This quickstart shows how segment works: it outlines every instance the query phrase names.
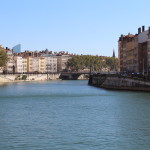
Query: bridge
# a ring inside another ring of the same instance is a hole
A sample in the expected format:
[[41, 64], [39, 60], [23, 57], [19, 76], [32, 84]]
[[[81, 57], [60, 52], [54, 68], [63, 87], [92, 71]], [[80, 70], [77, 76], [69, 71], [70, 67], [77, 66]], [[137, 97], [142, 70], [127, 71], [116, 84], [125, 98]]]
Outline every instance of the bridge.
[[88, 79], [90, 74], [90, 72], [61, 72], [60, 77], [60, 79], [65, 80], [71, 80], [84, 79]]
[[115, 72], [95, 72], [97, 71], [93, 72], [86, 72], [82, 71], [84, 72], [80, 71], [81, 72], [61, 72], [60, 75], [60, 79], [67, 80], [75, 80], [80, 79], [81, 76], [83, 76], [87, 78], [88, 79], [91, 73], [92, 76], [93, 74], [96, 75], [101, 75], [99, 74], [104, 75], [102, 74], [107, 75], [105, 74], [112, 75], [117, 73]]

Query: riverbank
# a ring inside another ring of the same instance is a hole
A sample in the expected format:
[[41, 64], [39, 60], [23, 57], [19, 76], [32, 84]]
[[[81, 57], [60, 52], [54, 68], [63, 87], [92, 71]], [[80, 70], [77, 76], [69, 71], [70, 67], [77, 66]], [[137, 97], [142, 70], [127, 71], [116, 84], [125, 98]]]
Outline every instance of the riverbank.
[[141, 91], [150, 91], [150, 82], [148, 81], [134, 79], [130, 78], [120, 77], [113, 75], [91, 75], [89, 81], [89, 85], [90, 85], [103, 88], [107, 89], [118, 90], [124, 90]]
[[10, 74], [12, 75], [0, 75], [0, 83], [11, 82], [16, 82], [31, 81], [39, 81], [54, 80], [60, 80], [60, 74], [14, 74], [16, 75]]
[[41, 81], [56, 80], [86, 80], [88, 79], [87, 75], [83, 74], [79, 75], [80, 76], [76, 76], [70, 75], [64, 76], [63, 77], [61, 73], [52, 73], [50, 74], [5, 74], [7, 75], [1, 74], [0, 77], [0, 83], [15, 82], [33, 81]]

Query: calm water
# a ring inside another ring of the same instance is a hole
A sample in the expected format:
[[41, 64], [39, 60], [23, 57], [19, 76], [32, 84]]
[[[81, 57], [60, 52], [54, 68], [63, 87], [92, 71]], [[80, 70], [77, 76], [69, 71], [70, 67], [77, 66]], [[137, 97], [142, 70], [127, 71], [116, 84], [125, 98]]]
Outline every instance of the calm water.
[[88, 86], [86, 81], [52, 81], [50, 82], [28, 83], [20, 83], [0, 85], [0, 150], [150, 150], [150, 93], [136, 92], [111, 91]]

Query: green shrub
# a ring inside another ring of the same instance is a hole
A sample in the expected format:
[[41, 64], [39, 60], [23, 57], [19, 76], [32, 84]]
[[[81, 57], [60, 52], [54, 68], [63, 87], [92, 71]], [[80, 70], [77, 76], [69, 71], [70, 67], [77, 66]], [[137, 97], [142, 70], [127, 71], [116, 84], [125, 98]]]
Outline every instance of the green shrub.
[[22, 80], [26, 80], [27, 79], [27, 75], [23, 75], [22, 78]]

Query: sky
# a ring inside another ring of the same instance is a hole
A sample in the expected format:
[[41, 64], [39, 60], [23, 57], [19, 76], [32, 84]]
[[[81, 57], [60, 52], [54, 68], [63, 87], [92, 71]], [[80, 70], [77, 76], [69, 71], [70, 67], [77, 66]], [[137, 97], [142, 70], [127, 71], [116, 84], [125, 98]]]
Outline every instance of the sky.
[[137, 33], [138, 28], [144, 25], [147, 30], [150, 25], [150, 0], [125, 0], [127, 1], [119, 0], [0, 0], [0, 45], [11, 48], [17, 44], [21, 44], [22, 51], [27, 50], [44, 50], [47, 48], [51, 51], [55, 52], [62, 51], [67, 51], [74, 54], [86, 54], [104, 56], [112, 56], [114, 48], [116, 55], [118, 54], [118, 40], [121, 34], [128, 34], [129, 32], [133, 34]]

